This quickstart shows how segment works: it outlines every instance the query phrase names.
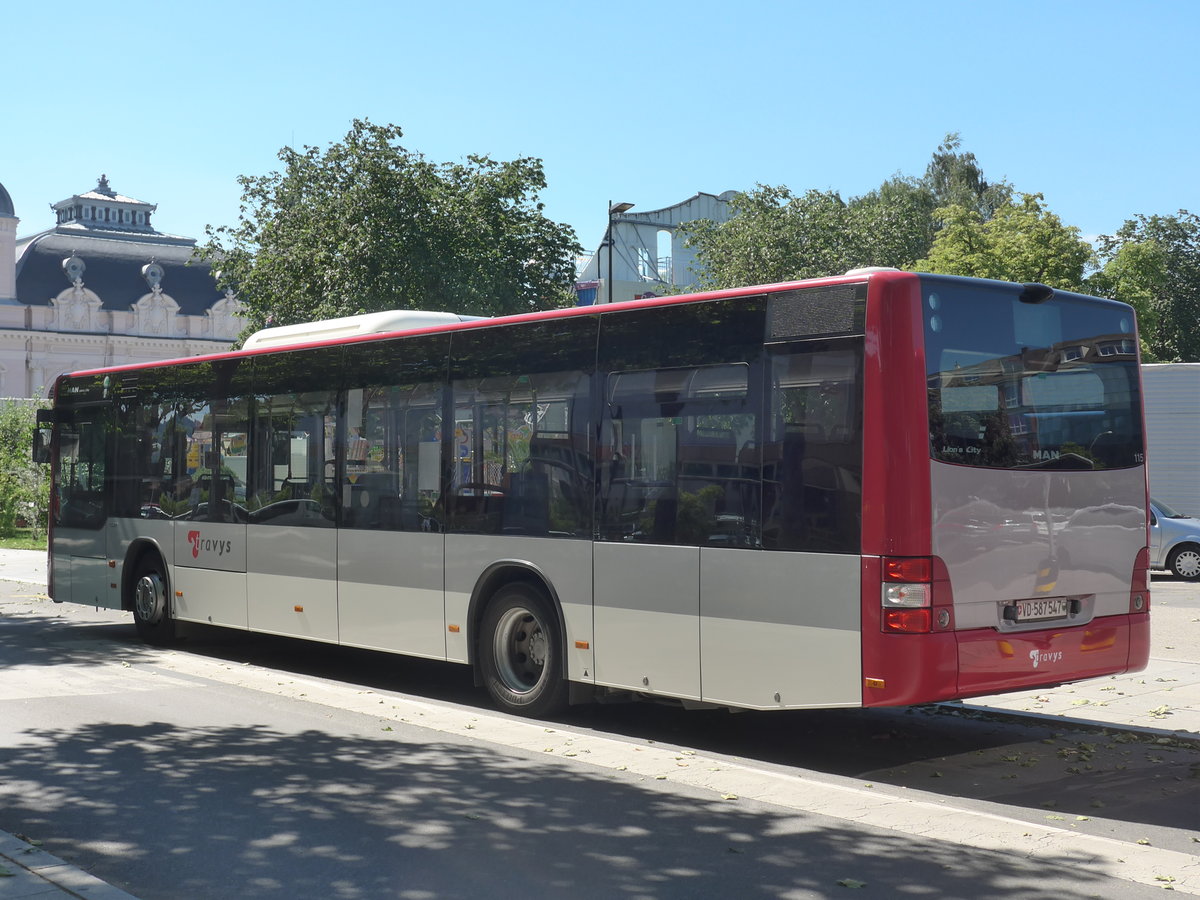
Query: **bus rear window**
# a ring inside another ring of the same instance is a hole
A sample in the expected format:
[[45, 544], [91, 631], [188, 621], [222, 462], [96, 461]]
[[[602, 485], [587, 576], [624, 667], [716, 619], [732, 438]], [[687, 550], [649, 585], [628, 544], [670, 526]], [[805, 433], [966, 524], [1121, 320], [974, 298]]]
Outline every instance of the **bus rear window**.
[[928, 385], [931, 456], [945, 462], [993, 468], [1034, 468], [1098, 469], [1135, 466], [1143, 462], [1137, 348], [1132, 311], [1121, 303], [1098, 303], [1061, 292], [1042, 304], [1032, 305], [1019, 301], [1020, 286], [978, 285], [950, 279], [924, 278], [923, 305]]

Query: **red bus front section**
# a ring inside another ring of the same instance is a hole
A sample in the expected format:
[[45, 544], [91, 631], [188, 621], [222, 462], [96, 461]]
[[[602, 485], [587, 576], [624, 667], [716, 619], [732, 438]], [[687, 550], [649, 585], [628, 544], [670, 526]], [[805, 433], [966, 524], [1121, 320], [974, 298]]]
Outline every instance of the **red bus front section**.
[[1144, 668], [1149, 656], [1149, 601], [1145, 517], [1145, 475], [1143, 466], [983, 466], [932, 459], [923, 317], [926, 313], [920, 278], [904, 272], [873, 275], [868, 298], [864, 383], [863, 550], [861, 570], [863, 706], [908, 705], [1037, 688]]

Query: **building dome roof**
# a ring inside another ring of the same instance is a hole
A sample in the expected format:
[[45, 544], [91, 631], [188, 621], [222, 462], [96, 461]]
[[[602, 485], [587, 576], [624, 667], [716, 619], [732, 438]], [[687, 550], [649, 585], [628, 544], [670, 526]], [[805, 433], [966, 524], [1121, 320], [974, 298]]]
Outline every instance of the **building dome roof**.
[[15, 210], [10, 195], [0, 182], [0, 216], [11, 217], [15, 217]]

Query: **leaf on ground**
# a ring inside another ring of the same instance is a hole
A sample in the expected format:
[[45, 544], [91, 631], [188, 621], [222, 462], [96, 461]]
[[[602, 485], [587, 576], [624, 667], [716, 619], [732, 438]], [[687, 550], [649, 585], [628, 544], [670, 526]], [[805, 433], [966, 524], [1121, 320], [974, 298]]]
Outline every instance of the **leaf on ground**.
[[730, 793], [726, 793], [721, 795], [721, 799], [726, 800], [738, 800], [738, 795]]
[[837, 884], [842, 887], [856, 889], [862, 888], [866, 886], [866, 883], [852, 878], [845, 878], [837, 881]]
[[16, 873], [9, 870], [3, 866], [0, 866], [0, 877], [15, 877]]

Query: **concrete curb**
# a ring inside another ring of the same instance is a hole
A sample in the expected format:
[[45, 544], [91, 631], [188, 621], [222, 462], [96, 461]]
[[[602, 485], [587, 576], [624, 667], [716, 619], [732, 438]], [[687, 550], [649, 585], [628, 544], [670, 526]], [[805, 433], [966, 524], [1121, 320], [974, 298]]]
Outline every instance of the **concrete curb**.
[[24, 898], [68, 897], [83, 900], [137, 900], [133, 896], [44, 851], [20, 837], [0, 831], [0, 894], [7, 900], [20, 900]]

